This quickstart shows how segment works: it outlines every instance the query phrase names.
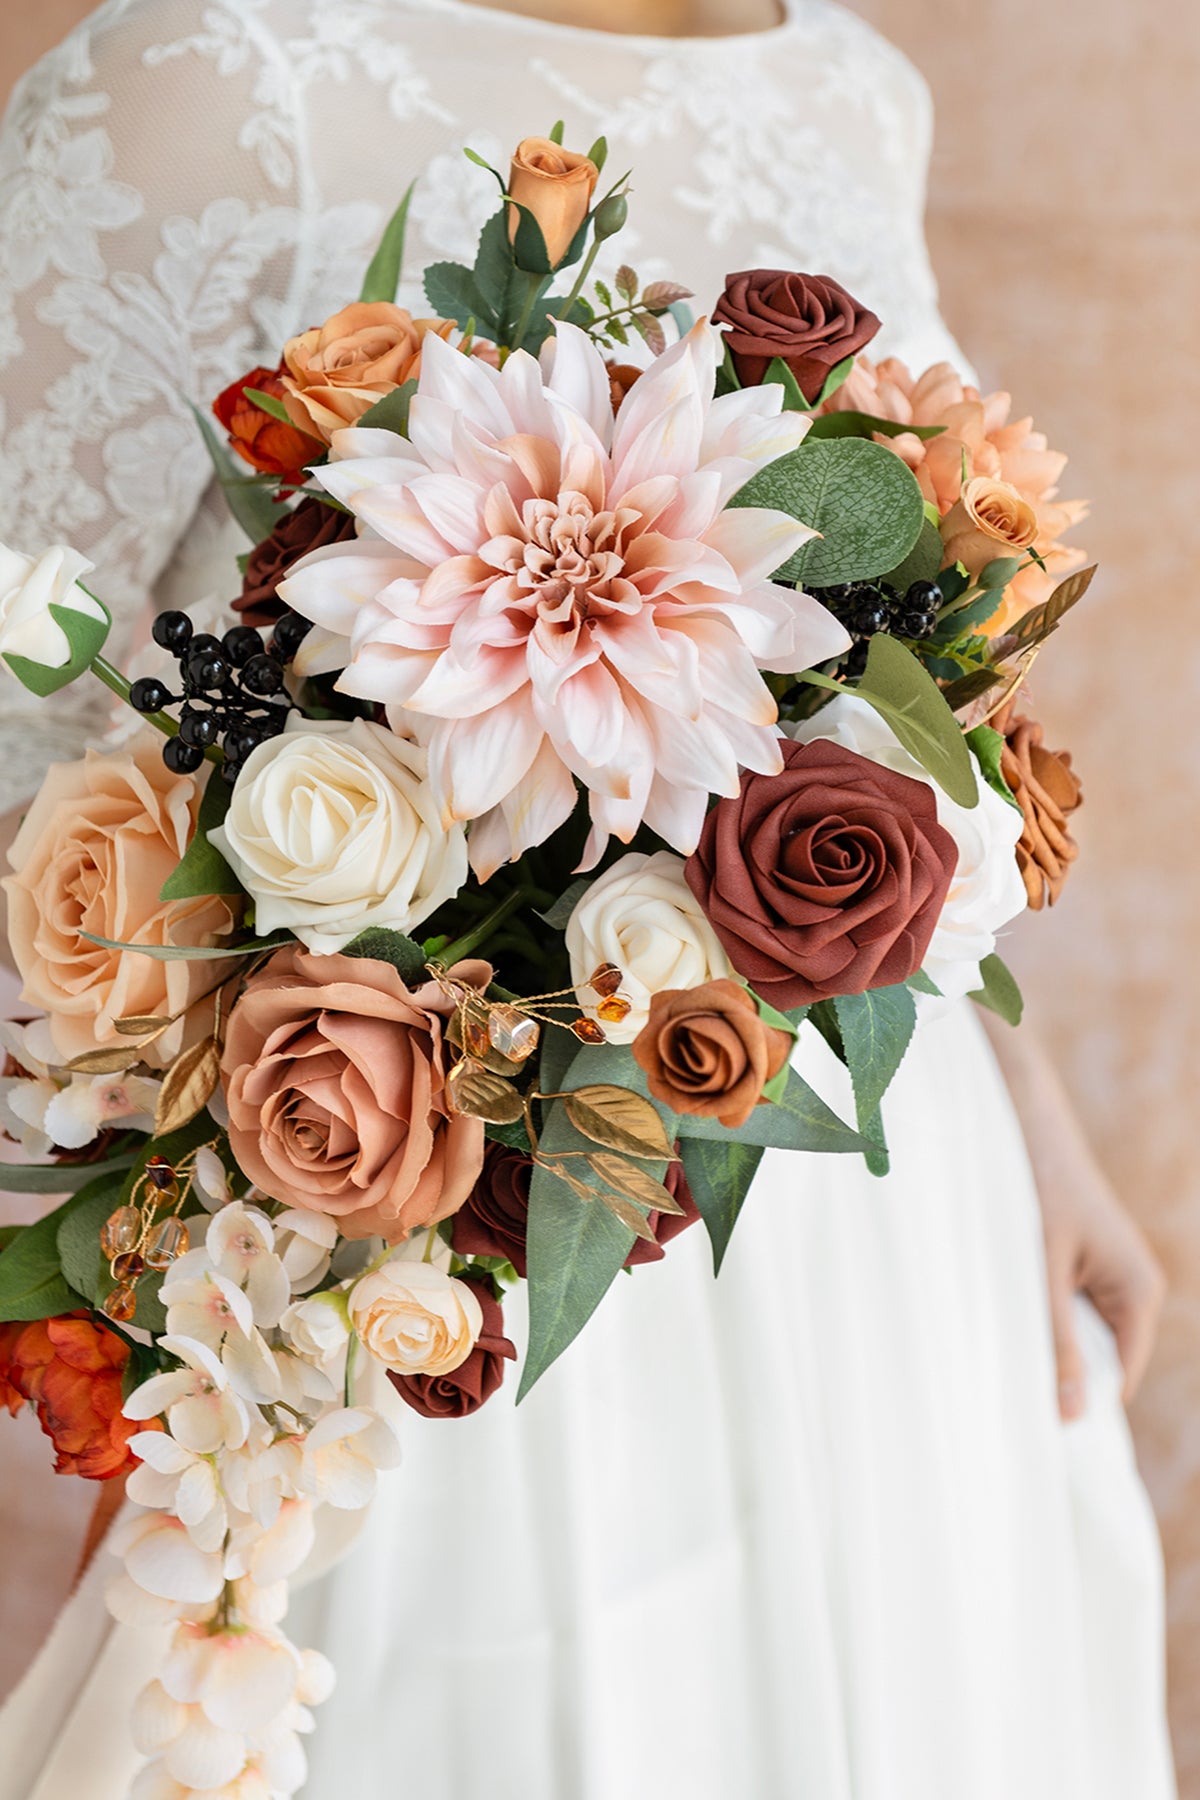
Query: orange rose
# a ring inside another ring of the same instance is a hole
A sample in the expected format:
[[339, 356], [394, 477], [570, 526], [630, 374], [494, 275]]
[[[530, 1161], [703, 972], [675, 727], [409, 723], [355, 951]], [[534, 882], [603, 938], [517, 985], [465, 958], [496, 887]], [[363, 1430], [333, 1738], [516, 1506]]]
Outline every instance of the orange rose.
[[1021, 555], [1035, 543], [1038, 533], [1038, 517], [1035, 507], [1010, 483], [978, 475], [964, 485], [958, 500], [940, 523], [946, 567], [960, 561], [971, 575], [977, 575], [994, 559]]
[[[56, 1048], [64, 1060], [104, 1045], [122, 1043], [113, 1022], [122, 1016], [176, 1014], [215, 982], [221, 966], [212, 961], [160, 960], [136, 952], [107, 949], [88, 941], [83, 932], [128, 944], [206, 946], [234, 923], [228, 902], [213, 895], [165, 904], [158, 899], [162, 885], [177, 866], [193, 834], [202, 791], [194, 776], [173, 774], [162, 761], [162, 737], [146, 731], [117, 753], [88, 752], [83, 761], [52, 765], [8, 853], [14, 874], [2, 880], [9, 906], [9, 939], [27, 1003], [46, 1010]], [[213, 1005], [197, 1006], [141, 1054], [144, 1061], [166, 1066], [185, 1043], [201, 1035]]]
[[128, 1440], [143, 1426], [122, 1416], [122, 1380], [130, 1349], [118, 1336], [94, 1323], [85, 1312], [41, 1321], [0, 1325], [0, 1399], [14, 1415], [25, 1400], [33, 1403], [43, 1430], [51, 1439], [57, 1452], [55, 1472], [77, 1474], [93, 1480], [109, 1480], [137, 1466], [137, 1458], [128, 1450]]
[[309, 429], [301, 430], [275, 419], [246, 397], [246, 388], [261, 390], [281, 400], [284, 395], [281, 364], [275, 371], [258, 366], [226, 388], [214, 403], [213, 411], [230, 436], [232, 445], [237, 454], [259, 471], [277, 475], [285, 482], [302, 482], [306, 465], [320, 455], [323, 447]]
[[[530, 137], [519, 143], [510, 166], [509, 197], [531, 211], [542, 231], [551, 266], [556, 268], [566, 255], [588, 212], [600, 171], [587, 156], [567, 151], [548, 138]], [[522, 215], [516, 205], [509, 208], [509, 241], [515, 240]]]
[[786, 1065], [792, 1046], [792, 1035], [763, 1021], [751, 993], [729, 978], [719, 978], [692, 989], [662, 989], [651, 997], [649, 1020], [632, 1044], [633, 1056], [645, 1074], [651, 1095], [677, 1112], [717, 1118], [720, 1124], [733, 1130], [743, 1125], [761, 1100], [764, 1086]]
[[296, 426], [328, 443], [334, 432], [356, 423], [377, 402], [419, 373], [422, 338], [432, 332], [446, 340], [454, 328], [453, 322], [436, 319], [415, 319], [404, 309], [383, 301], [352, 303], [324, 323], [293, 338], [285, 345], [282, 384], [284, 405]]

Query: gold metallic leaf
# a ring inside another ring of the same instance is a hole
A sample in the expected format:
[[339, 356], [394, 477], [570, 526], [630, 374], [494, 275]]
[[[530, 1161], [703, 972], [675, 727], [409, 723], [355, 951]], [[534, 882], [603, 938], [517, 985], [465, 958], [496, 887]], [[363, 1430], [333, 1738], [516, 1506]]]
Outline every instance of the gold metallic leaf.
[[187, 1124], [201, 1111], [216, 1088], [220, 1069], [220, 1052], [215, 1039], [210, 1037], [184, 1050], [166, 1072], [159, 1095], [155, 1114], [154, 1129], [156, 1135], [165, 1135]]
[[571, 1122], [580, 1133], [608, 1149], [653, 1159], [673, 1158], [674, 1150], [657, 1111], [648, 1100], [631, 1090], [612, 1084], [589, 1084], [565, 1095], [563, 1103]]
[[646, 1217], [639, 1208], [620, 1195], [605, 1188], [596, 1190], [596, 1198], [605, 1205], [616, 1218], [637, 1236], [649, 1242], [656, 1242], [654, 1233]]
[[524, 1109], [520, 1094], [508, 1083], [473, 1060], [462, 1060], [451, 1070], [448, 1080], [449, 1094], [455, 1110], [462, 1114], [496, 1124], [515, 1123], [523, 1117]]
[[638, 1164], [618, 1155], [606, 1152], [597, 1152], [588, 1156], [587, 1162], [605, 1181], [623, 1195], [661, 1212], [682, 1215], [684, 1209], [661, 1183], [648, 1174]]
[[114, 1047], [85, 1052], [71, 1059], [65, 1066], [68, 1071], [89, 1074], [115, 1073], [127, 1071], [138, 1059], [138, 1047], [134, 1045], [123, 1045]]
[[175, 1021], [169, 1016], [127, 1016], [114, 1021], [114, 1030], [123, 1036], [146, 1037], [152, 1034], [156, 1036], [162, 1033]]

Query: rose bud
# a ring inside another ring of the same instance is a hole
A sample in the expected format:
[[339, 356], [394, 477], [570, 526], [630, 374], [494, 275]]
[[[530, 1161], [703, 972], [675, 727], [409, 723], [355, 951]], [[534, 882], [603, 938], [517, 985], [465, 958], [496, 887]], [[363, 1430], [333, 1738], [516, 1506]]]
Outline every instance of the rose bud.
[[510, 166], [509, 198], [518, 204], [509, 207], [509, 242], [515, 242], [522, 215], [519, 209], [522, 205], [534, 216], [541, 230], [552, 269], [561, 264], [586, 217], [600, 172], [587, 156], [565, 150], [548, 138], [530, 137], [519, 143]]
[[761, 269], [730, 275], [712, 315], [713, 323], [730, 326], [724, 337], [739, 380], [744, 387], [762, 384], [771, 361], [778, 357], [787, 365], [808, 402], [814, 405], [829, 374], [837, 364], [860, 351], [879, 332], [880, 320], [830, 277]]
[[648, 1022], [632, 1045], [633, 1056], [646, 1075], [650, 1095], [676, 1112], [717, 1118], [721, 1125], [733, 1130], [745, 1123], [762, 1097], [763, 1088], [787, 1063], [793, 1040], [790, 1033], [763, 1022], [752, 994], [732, 979], [721, 978], [692, 989], [665, 989], [652, 996]]
[[978, 575], [989, 562], [999, 558], [1021, 555], [1034, 544], [1038, 534], [1038, 514], [1033, 504], [1010, 483], [980, 475], [964, 484], [958, 501], [940, 522], [944, 567], [960, 561], [970, 575]]
[[246, 389], [260, 390], [282, 401], [284, 394], [282, 363], [277, 370], [256, 367], [225, 389], [214, 402], [213, 412], [229, 434], [232, 447], [241, 458], [260, 472], [275, 475], [285, 482], [298, 483], [304, 480], [306, 466], [322, 454], [322, 446], [310, 431], [300, 430], [273, 417], [247, 397]]
[[32, 559], [0, 543], [0, 655], [23, 684], [42, 697], [58, 690], [87, 669], [103, 646], [112, 622], [106, 608], [80, 585], [79, 578], [94, 566], [69, 546], [58, 545]]
[[406, 1374], [390, 1368], [387, 1377], [397, 1392], [413, 1410], [429, 1418], [463, 1418], [476, 1411], [502, 1386], [506, 1361], [517, 1358], [516, 1346], [504, 1335], [502, 1306], [493, 1296], [490, 1283], [464, 1279], [456, 1282], [477, 1299], [483, 1320], [468, 1357], [452, 1369], [438, 1373]]
[[459, 1256], [504, 1257], [523, 1279], [527, 1275], [526, 1248], [530, 1183], [534, 1163], [523, 1151], [489, 1140], [478, 1180], [453, 1218], [451, 1246]]

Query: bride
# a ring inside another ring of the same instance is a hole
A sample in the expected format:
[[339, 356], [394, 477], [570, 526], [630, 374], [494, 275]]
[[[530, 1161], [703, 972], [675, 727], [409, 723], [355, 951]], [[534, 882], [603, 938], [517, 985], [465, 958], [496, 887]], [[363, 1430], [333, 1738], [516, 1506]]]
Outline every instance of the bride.
[[[1168, 1800], [1174, 1791], [1163, 1717], [1161, 1578], [1156, 1539], [1120, 1408], [1148, 1357], [1161, 1278], [1090, 1158], [1053, 1076], [1024, 1038], [1000, 1044], [1012, 1098], [966, 1002], [921, 1027], [887, 1101], [894, 1173], [878, 1182], [848, 1160], [767, 1155], [718, 1283], [698, 1232], [612, 1291], [587, 1330], [518, 1412], [504, 1398], [456, 1425], [405, 1418], [405, 1459], [346, 1559], [296, 1595], [288, 1633], [331, 1654], [340, 1679], [312, 1741], [309, 1799], [717, 1800]], [[0, 339], [4, 416], [0, 538], [27, 550], [67, 538], [87, 554], [128, 643], [146, 606], [230, 595], [235, 542], [201, 503], [207, 468], [184, 397], [204, 403], [270, 345], [333, 311], [355, 287], [387, 209], [423, 169], [410, 216], [411, 265], [469, 253], [492, 198], [462, 146], [503, 163], [517, 137], [565, 118], [568, 144], [604, 135], [640, 175], [623, 249], [645, 279], [673, 275], [711, 305], [728, 270], [770, 264], [831, 272], [886, 320], [881, 347], [915, 365], [964, 360], [940, 319], [921, 226], [931, 111], [922, 80], [895, 50], [832, 0], [613, 0], [281, 0], [108, 0], [17, 88], [0, 145]], [[139, 1765], [126, 1731], [130, 1699], [154, 1669], [157, 1641], [105, 1620], [101, 1555], [0, 1718], [1, 1800], [122, 1800]], [[4, 799], [18, 808], [52, 758], [75, 756], [104, 723], [69, 701], [33, 710], [6, 684], [0, 728]], [[815, 1041], [806, 1073], [836, 1101], [839, 1072]]]

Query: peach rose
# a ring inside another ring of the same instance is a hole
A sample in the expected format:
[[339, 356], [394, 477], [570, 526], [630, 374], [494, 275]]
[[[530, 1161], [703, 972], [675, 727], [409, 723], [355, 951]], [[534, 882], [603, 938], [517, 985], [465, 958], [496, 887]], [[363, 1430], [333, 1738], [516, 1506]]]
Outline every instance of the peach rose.
[[350, 1293], [348, 1304], [351, 1323], [369, 1353], [386, 1367], [405, 1375], [443, 1376], [460, 1367], [470, 1357], [482, 1329], [483, 1315], [478, 1295], [472, 1284], [457, 1280], [430, 1263], [394, 1258], [358, 1281]]
[[[483, 1122], [452, 1112], [446, 1082], [449, 1059], [441, 1032], [452, 1005], [433, 981], [411, 991], [391, 965], [365, 958], [314, 955], [292, 946], [279, 951], [249, 983], [231, 1013], [223, 1061], [231, 1147], [242, 1171], [274, 1200], [336, 1217], [345, 1237], [381, 1235], [392, 1242], [452, 1214], [469, 1194], [482, 1167], [485, 1141]], [[483, 989], [491, 981], [491, 968], [483, 962], [465, 962], [455, 969], [456, 978]]]
[[1010, 483], [978, 475], [964, 485], [957, 501], [940, 523], [946, 567], [958, 561], [975, 577], [994, 559], [1022, 555], [1035, 543], [1038, 533], [1038, 516], [1032, 504]]
[[379, 400], [419, 373], [422, 339], [432, 331], [445, 340], [454, 329], [453, 322], [434, 319], [415, 319], [404, 309], [383, 301], [351, 303], [318, 327], [289, 340], [284, 349], [283, 402], [294, 425], [328, 443], [336, 431], [355, 424]]
[[[517, 146], [510, 168], [509, 197], [531, 211], [542, 231], [551, 267], [557, 267], [567, 253], [587, 214], [600, 171], [587, 156], [565, 150], [548, 138], [527, 137]], [[509, 209], [509, 237], [515, 240], [522, 216], [516, 205]]]
[[[113, 1027], [121, 1016], [175, 1014], [211, 985], [222, 970], [211, 961], [161, 961], [136, 952], [107, 949], [89, 942], [83, 932], [131, 944], [203, 946], [230, 929], [234, 919], [226, 900], [210, 896], [169, 903], [159, 901], [160, 888], [178, 864], [192, 836], [202, 791], [193, 775], [172, 774], [162, 760], [160, 735], [147, 731], [117, 753], [88, 752], [83, 761], [53, 765], [27, 813], [8, 855], [14, 874], [4, 879], [12, 953], [23, 980], [23, 1001], [46, 1010], [55, 1047], [64, 1061], [96, 1047], [124, 1042]], [[144, 1061], [165, 1066], [206, 1028], [213, 1003], [205, 1001], [142, 1053]]]

